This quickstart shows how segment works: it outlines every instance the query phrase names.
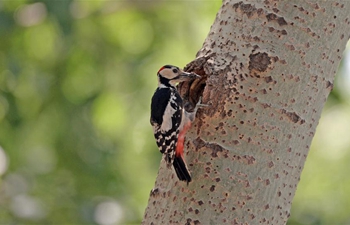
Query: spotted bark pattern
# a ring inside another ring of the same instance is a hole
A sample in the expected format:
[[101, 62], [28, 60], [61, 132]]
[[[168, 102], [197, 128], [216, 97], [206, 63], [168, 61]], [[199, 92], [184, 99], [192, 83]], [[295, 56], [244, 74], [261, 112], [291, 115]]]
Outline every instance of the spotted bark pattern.
[[196, 119], [186, 138], [185, 151], [193, 179], [188, 186], [174, 177], [169, 177], [169, 172], [161, 165], [154, 190], [151, 194], [144, 218], [143, 224], [285, 224], [290, 214], [291, 205], [296, 189], [323, 106], [333, 86], [334, 77], [350, 32], [350, 1], [301, 1], [297, 0], [285, 1], [245, 1], [225, 0], [220, 10], [202, 48], [193, 62], [189, 63], [185, 69], [199, 73], [204, 77], [196, 83], [180, 85], [180, 91], [185, 99], [193, 103], [202, 95], [202, 102], [208, 106], [198, 111]]

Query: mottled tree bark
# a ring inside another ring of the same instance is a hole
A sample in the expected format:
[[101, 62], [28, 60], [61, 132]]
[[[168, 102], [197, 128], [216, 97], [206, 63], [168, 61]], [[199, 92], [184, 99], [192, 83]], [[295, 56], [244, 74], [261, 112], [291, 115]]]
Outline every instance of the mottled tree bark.
[[227, 1], [223, 4], [197, 58], [187, 66], [186, 70], [196, 72], [204, 77], [200, 82], [181, 85], [181, 91], [185, 98], [194, 101], [198, 100], [198, 95], [202, 95], [202, 102], [209, 106], [198, 111], [195, 123], [186, 137], [186, 157], [193, 180], [188, 186], [183, 182], [178, 181], [175, 172], [166, 168], [166, 163], [162, 160], [155, 187], [151, 193], [142, 224], [285, 224], [289, 216], [291, 205], [296, 189], [323, 106], [333, 86], [334, 77], [349, 35], [350, 27], [350, 1], [271, 1]]

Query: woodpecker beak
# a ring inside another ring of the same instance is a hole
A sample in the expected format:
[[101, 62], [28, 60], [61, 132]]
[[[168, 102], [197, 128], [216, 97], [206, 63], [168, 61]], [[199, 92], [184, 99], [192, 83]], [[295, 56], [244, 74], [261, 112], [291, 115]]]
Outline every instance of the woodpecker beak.
[[200, 76], [194, 73], [183, 72], [179, 75], [179, 79], [184, 80], [194, 79], [201, 78]]

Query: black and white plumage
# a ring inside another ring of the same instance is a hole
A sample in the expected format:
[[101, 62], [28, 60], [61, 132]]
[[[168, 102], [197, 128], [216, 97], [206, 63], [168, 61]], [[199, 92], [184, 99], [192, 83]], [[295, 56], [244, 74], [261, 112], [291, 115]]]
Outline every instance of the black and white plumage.
[[181, 123], [183, 106], [182, 105], [182, 100], [178, 93], [172, 88], [158, 88], [152, 99], [151, 110], [151, 124], [153, 125], [155, 138], [158, 146], [161, 153], [165, 153], [166, 157], [169, 162], [172, 157], [173, 152], [172, 151], [176, 146], [177, 136], [179, 132], [179, 127]]
[[151, 117], [150, 121], [154, 131], [154, 135], [158, 147], [161, 153], [163, 153], [168, 166], [173, 165], [177, 175], [180, 180], [190, 182], [191, 180], [191, 176], [184, 160], [183, 151], [183, 141], [186, 129], [188, 129], [191, 121], [187, 118], [186, 113], [183, 107], [183, 101], [177, 90], [175, 85], [180, 82], [199, 77], [198, 75], [191, 73], [184, 72], [175, 66], [165, 65], [157, 72], [158, 80], [158, 86], [152, 98], [151, 109]]

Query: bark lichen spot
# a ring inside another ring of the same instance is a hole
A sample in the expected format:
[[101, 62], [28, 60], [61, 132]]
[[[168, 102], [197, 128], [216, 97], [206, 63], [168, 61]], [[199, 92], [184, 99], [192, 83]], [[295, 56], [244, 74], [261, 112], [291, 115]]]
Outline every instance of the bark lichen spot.
[[281, 113], [286, 115], [292, 122], [297, 123], [300, 121], [300, 125], [301, 124], [305, 123], [305, 121], [306, 120], [302, 119], [301, 118], [297, 113], [293, 112], [289, 112], [284, 109], [283, 110], [282, 108]]
[[248, 67], [250, 71], [255, 70], [259, 71], [260, 72], [265, 72], [270, 64], [271, 64], [271, 58], [269, 57], [267, 53], [263, 53], [259, 52], [255, 54], [251, 54], [249, 57], [250, 59], [249, 63], [249, 67]]
[[254, 5], [250, 4], [245, 4], [241, 1], [239, 2], [234, 4], [233, 7], [237, 11], [243, 14], [246, 14], [248, 18], [250, 18], [254, 15], [261, 15], [263, 13], [263, 9], [259, 8], [258, 10]]
[[151, 190], [150, 195], [151, 196], [155, 197], [155, 196], [159, 194], [159, 192], [160, 192], [158, 188], [155, 188]]
[[287, 23], [283, 17], [280, 17], [273, 13], [270, 13], [266, 15], [266, 17], [268, 21], [272, 21], [275, 20], [280, 26], [287, 25]]
[[215, 185], [212, 185], [210, 189], [210, 190], [212, 193], [215, 189]]

